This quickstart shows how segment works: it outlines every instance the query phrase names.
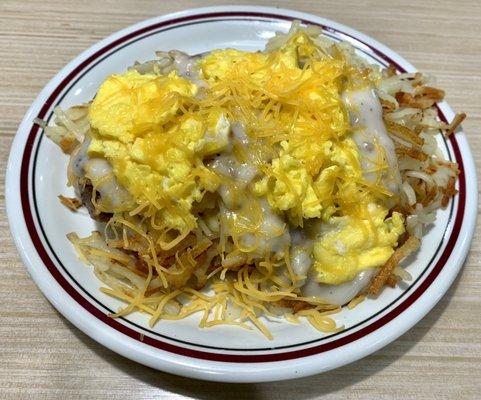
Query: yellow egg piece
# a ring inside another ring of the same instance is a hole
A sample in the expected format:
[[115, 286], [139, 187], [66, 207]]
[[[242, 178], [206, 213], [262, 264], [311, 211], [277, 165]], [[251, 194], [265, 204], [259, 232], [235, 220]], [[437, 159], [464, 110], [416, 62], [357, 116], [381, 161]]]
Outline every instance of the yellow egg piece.
[[325, 233], [315, 242], [313, 251], [314, 261], [315, 279], [321, 283], [337, 285], [353, 279], [359, 272], [363, 270], [382, 266], [394, 252], [399, 237], [404, 231], [404, 222], [401, 214], [394, 212], [390, 218], [386, 218], [388, 211], [384, 207], [371, 203], [368, 207], [368, 215], [364, 218], [348, 217], [334, 217], [330, 218], [324, 229]]

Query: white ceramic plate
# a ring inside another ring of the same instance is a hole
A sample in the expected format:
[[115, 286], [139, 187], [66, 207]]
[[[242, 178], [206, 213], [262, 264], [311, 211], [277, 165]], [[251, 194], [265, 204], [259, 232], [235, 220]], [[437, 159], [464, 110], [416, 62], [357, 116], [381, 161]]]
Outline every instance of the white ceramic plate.
[[[65, 235], [72, 231], [88, 235], [95, 225], [86, 212], [72, 213], [59, 203], [57, 194], [69, 195], [73, 193], [66, 185], [66, 156], [44, 136], [42, 130], [32, 123], [35, 116], [50, 121], [53, 108], [58, 105], [64, 108], [90, 100], [103, 80], [111, 73], [123, 71], [136, 60], [141, 61], [152, 58], [155, 50], [179, 49], [194, 54], [217, 48], [233, 47], [248, 50], [261, 49], [276, 30], [286, 31], [293, 19], [323, 26], [326, 35], [336, 40], [347, 40], [357, 48], [360, 54], [374, 63], [385, 65], [392, 64], [400, 71], [415, 71], [414, 67], [394, 52], [372, 39], [350, 28], [316, 16], [287, 10], [259, 7], [212, 7], [181, 12], [148, 20], [121, 31], [95, 45], [77, 57], [52, 79], [33, 103], [20, 126], [12, 148], [7, 171], [7, 207], [11, 229], [19, 251], [31, 275], [44, 294], [59, 311], [82, 331], [107, 347], [131, 359], [154, 368], [185, 376], [218, 381], [245, 382], [280, 380], [309, 375], [335, 368], [370, 354], [398, 337], [410, 328], [432, 308], [446, 291], [458, 273], [467, 254], [475, 225], [477, 198], [475, 169], [465, 135], [459, 132], [448, 140], [439, 139], [441, 148], [447, 158], [459, 164], [461, 172], [458, 182], [459, 193], [445, 210], [439, 211], [437, 221], [424, 238], [421, 250], [410, 262], [408, 269], [414, 278], [408, 287], [385, 290], [378, 299], [365, 301], [352, 311], [345, 310], [335, 316], [336, 321], [345, 328], [342, 332], [328, 335], [319, 333], [307, 324], [293, 325], [288, 323], [266, 322], [276, 338], [270, 342], [257, 332], [228, 327], [216, 327], [202, 330], [197, 327], [198, 316], [175, 322], [160, 322], [152, 329], [148, 328], [147, 317], [138, 313], [125, 318], [113, 319], [107, 315], [120, 306], [119, 302], [99, 292], [100, 285], [90, 269], [80, 262]], [[444, 103], [439, 106], [440, 118], [450, 120], [455, 116], [449, 106]]]

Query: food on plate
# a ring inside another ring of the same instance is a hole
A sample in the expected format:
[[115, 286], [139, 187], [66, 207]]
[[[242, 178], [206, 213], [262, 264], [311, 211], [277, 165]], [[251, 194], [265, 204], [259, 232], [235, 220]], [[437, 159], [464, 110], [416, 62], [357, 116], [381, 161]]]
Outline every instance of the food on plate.
[[175, 320], [201, 312], [200, 327], [226, 324], [258, 329], [271, 339], [265, 318], [273, 317], [297, 323], [303, 317], [323, 333], [341, 329], [330, 316], [345, 305], [352, 309], [367, 296], [377, 296], [383, 288], [409, 279], [409, 272], [399, 263], [419, 247], [425, 226], [434, 222], [437, 208], [445, 207], [456, 192], [457, 165], [444, 159], [437, 145], [438, 134], [451, 135], [466, 116], [460, 113], [450, 125], [438, 120], [436, 104], [444, 98], [444, 91], [431, 87], [429, 78], [419, 73], [397, 73], [394, 67], [381, 68], [362, 59], [349, 44], [324, 38], [320, 29], [294, 22], [288, 34], [277, 33], [262, 52], [249, 52], [233, 49], [219, 49], [194, 57], [178, 51], [158, 52], [155, 60], [135, 64], [125, 72], [106, 77], [91, 102], [55, 112], [55, 125], [47, 126], [42, 120], [46, 135], [70, 155], [68, 183], [74, 187], [78, 198], [59, 197], [62, 203], [74, 211], [83, 204], [99, 228], [85, 239], [72, 232], [68, 236], [84, 263], [92, 265], [95, 275], [106, 285], [100, 290], [126, 303], [114, 316], [140, 311], [149, 314], [151, 327], [160, 320]]

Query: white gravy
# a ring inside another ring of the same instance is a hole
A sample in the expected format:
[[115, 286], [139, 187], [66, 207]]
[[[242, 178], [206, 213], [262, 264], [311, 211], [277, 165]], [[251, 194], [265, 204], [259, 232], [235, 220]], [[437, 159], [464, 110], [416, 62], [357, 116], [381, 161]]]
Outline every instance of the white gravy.
[[334, 285], [320, 284], [310, 275], [301, 290], [303, 295], [309, 297], [315, 297], [320, 299], [327, 300], [330, 304], [343, 305], [350, 301], [368, 285], [374, 273], [375, 269], [369, 269], [361, 272], [351, 281], [338, 285]]
[[100, 193], [101, 203], [105, 206], [113, 207], [113, 209], [121, 207], [133, 200], [130, 194], [117, 180], [113, 172], [113, 168], [107, 160], [99, 158], [90, 158], [87, 153], [88, 148], [91, 140], [87, 134], [84, 141], [77, 151], [72, 154], [69, 165], [69, 180], [74, 186], [77, 191], [79, 191], [78, 180], [85, 176], [94, 182], [105, 177], [105, 181], [96, 186], [96, 190]]
[[388, 166], [388, 170], [382, 172], [381, 178], [383, 183], [386, 188], [395, 194], [399, 193], [399, 188], [401, 181], [398, 165], [393, 142], [386, 130], [382, 116], [382, 107], [378, 97], [372, 87], [360, 90], [352, 91], [348, 91], [343, 94], [343, 100], [349, 112], [351, 125], [354, 128], [353, 139], [357, 145], [361, 156], [361, 164], [366, 180], [373, 182], [377, 180], [379, 171], [372, 171], [376, 166], [376, 161], [380, 155], [376, 143], [384, 149], [385, 156]]

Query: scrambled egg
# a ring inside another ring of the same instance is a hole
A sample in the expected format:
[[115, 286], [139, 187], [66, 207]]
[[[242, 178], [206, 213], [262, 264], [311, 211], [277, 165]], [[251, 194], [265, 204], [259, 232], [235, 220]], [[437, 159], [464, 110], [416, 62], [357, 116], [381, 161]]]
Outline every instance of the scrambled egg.
[[291, 222], [295, 224], [303, 219], [321, 218], [326, 222], [339, 208], [338, 204], [343, 203], [343, 213], [350, 213], [359, 206], [359, 187], [353, 182], [362, 180], [362, 172], [360, 168], [356, 145], [350, 138], [346, 137], [341, 141], [336, 142], [328, 141], [324, 142], [318, 150], [318, 163], [324, 167], [321, 171], [315, 174], [310, 173], [303, 159], [310, 150], [307, 146], [298, 146], [294, 150], [291, 141], [285, 141], [281, 143], [280, 157], [273, 160], [272, 165], [265, 177], [254, 185], [254, 192], [259, 195], [265, 195], [274, 209], [288, 212]]
[[385, 208], [371, 203], [368, 208], [368, 215], [364, 218], [348, 217], [332, 217], [326, 225], [323, 233], [315, 243], [313, 252], [314, 258], [315, 277], [318, 282], [329, 284], [339, 284], [353, 279], [361, 270], [382, 266], [394, 252], [393, 248], [397, 245], [398, 238], [404, 231], [404, 222], [401, 214], [394, 212], [391, 217], [386, 219], [387, 213]]
[[92, 141], [88, 149], [89, 156], [106, 158], [113, 166], [114, 173], [118, 180], [140, 204], [146, 200], [162, 210], [159, 218], [166, 227], [183, 231], [192, 229], [195, 224], [195, 218], [190, 212], [193, 202], [201, 201], [204, 191], [215, 191], [219, 183], [218, 177], [204, 166], [200, 160], [205, 156], [223, 150], [228, 144], [229, 123], [220, 109], [213, 109], [206, 115], [188, 115], [178, 116], [179, 109], [186, 106], [197, 93], [197, 86], [173, 72], [166, 76], [150, 74], [141, 75], [135, 71], [130, 71], [122, 75], [112, 75], [101, 86], [89, 110], [89, 118], [92, 129]]
[[[101, 86], [90, 108], [89, 118], [92, 129], [92, 141], [88, 150], [89, 156], [105, 158], [111, 163], [119, 183], [128, 190], [139, 205], [146, 203], [153, 204], [158, 212], [157, 224], [186, 233], [196, 227], [196, 215], [192, 212], [193, 204], [201, 202], [205, 193], [219, 191], [223, 178], [204, 164], [205, 158], [218, 153], [229, 152], [231, 125], [237, 123], [244, 127], [249, 144], [245, 144], [245, 158], [254, 166], [255, 178], [238, 197], [266, 199], [273, 212], [287, 218], [291, 226], [302, 227], [306, 219], [322, 221], [322, 233], [314, 238], [313, 256], [316, 280], [323, 283], [338, 284], [353, 279], [359, 271], [381, 265], [391, 256], [404, 229], [403, 217], [395, 212], [389, 218], [384, 196], [375, 187], [364, 180], [357, 147], [351, 136], [349, 120], [341, 95], [351, 81], [359, 82], [360, 78], [341, 55], [324, 55], [306, 34], [298, 33], [276, 51], [252, 53], [230, 49], [213, 51], [198, 61], [199, 79], [207, 84], [200, 95], [198, 85], [172, 72], [167, 75], [141, 74], [135, 71], [109, 77]], [[260, 155], [256, 146], [262, 142], [275, 156]]]

